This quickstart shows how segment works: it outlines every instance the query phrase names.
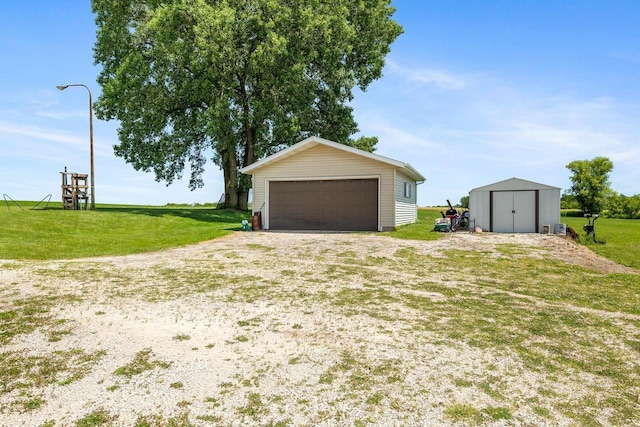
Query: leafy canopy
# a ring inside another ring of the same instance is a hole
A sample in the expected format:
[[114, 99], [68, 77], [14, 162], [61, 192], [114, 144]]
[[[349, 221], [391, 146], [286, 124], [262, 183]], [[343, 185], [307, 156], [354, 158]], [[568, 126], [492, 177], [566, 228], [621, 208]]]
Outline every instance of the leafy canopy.
[[613, 168], [613, 164], [607, 157], [597, 157], [592, 160], [578, 160], [570, 162], [566, 167], [573, 173], [570, 178], [572, 185], [568, 193], [574, 196], [576, 201], [584, 213], [600, 213], [606, 203], [607, 196], [612, 192], [609, 179], [609, 175]]
[[238, 169], [301, 139], [313, 135], [372, 150], [376, 142], [375, 138], [348, 139], [358, 131], [350, 105], [355, 87], [365, 90], [381, 73], [390, 45], [403, 30], [391, 17], [394, 11], [389, 0], [92, 0], [92, 9], [96, 15], [97, 37], [94, 52], [95, 61], [102, 66], [98, 79], [102, 93], [96, 105], [96, 113], [100, 119], [118, 119], [120, 124], [115, 152], [138, 170], [153, 171], [157, 179], [170, 183], [189, 168], [191, 189], [203, 186], [202, 174], [209, 156], [225, 171], [226, 190], [245, 191], [248, 184], [239, 178]]

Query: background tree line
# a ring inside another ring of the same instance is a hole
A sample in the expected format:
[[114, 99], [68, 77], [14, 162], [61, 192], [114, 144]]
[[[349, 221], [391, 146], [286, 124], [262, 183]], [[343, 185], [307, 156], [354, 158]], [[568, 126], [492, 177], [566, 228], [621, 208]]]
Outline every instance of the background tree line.
[[[603, 210], [599, 213], [604, 216], [612, 218], [631, 219], [640, 219], [640, 194], [628, 196], [612, 191], [604, 200]], [[580, 206], [574, 196], [565, 192], [561, 198], [561, 208], [569, 210], [577, 210], [576, 215], [581, 215], [584, 213], [580, 210]]]

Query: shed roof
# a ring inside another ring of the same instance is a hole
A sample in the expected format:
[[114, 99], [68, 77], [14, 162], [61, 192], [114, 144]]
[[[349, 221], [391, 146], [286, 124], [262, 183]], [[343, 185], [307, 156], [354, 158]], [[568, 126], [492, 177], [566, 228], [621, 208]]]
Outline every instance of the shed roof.
[[508, 179], [491, 184], [476, 188], [475, 188], [470, 191], [495, 191], [522, 190], [547, 189], [550, 190], [560, 190], [560, 188], [518, 178], [513, 177]]
[[372, 153], [322, 138], [313, 136], [305, 139], [291, 146], [261, 160], [243, 168], [239, 171], [245, 174], [250, 174], [259, 169], [320, 144], [387, 164], [395, 167], [401, 170], [410, 177], [418, 182], [423, 182], [427, 179], [410, 165], [410, 164]]

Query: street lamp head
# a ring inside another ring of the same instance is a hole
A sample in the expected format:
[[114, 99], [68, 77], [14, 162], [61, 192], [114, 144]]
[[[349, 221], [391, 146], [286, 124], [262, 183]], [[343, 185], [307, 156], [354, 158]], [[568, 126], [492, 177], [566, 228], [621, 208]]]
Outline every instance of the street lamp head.
[[58, 87], [56, 88], [62, 91], [63, 90], [64, 90], [70, 86], [67, 85], [59, 85], [55, 87]]

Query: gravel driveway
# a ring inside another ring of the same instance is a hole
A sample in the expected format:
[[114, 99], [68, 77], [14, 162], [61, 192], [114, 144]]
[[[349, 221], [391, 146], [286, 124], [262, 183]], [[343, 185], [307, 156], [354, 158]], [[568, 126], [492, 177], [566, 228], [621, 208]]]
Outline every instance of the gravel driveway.
[[[3, 312], [37, 298], [45, 308], [32, 331], [14, 334], [3, 346], [3, 389], [0, 393], [0, 426], [74, 425], [91, 417], [115, 425], [189, 425], [378, 425], [382, 426], [451, 425], [471, 411], [470, 419], [485, 425], [570, 425], [575, 423], [548, 401], [554, 397], [540, 391], [553, 389], [556, 397], [588, 394], [589, 381], [572, 382], [563, 377], [527, 368], [519, 356], [498, 348], [474, 345], [442, 334], [432, 325], [424, 324], [426, 312], [414, 304], [443, 304], [465, 295], [451, 291], [461, 286], [440, 270], [405, 268], [412, 254], [444, 260], [453, 251], [479, 251], [489, 257], [501, 255], [495, 249], [502, 244], [525, 248], [529, 258], [550, 257], [591, 269], [596, 274], [633, 272], [556, 236], [479, 234], [453, 234], [436, 241], [406, 241], [375, 234], [334, 234], [249, 232], [172, 250], [130, 256], [47, 262], [0, 261], [0, 292]], [[37, 367], [20, 365], [24, 372], [14, 378], [8, 374], [10, 355], [33, 361]], [[36, 380], [38, 366], [66, 362], [49, 380]], [[518, 303], [533, 306], [546, 303], [531, 297]]]

